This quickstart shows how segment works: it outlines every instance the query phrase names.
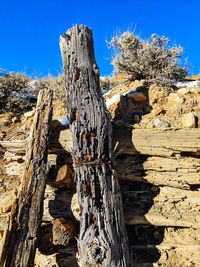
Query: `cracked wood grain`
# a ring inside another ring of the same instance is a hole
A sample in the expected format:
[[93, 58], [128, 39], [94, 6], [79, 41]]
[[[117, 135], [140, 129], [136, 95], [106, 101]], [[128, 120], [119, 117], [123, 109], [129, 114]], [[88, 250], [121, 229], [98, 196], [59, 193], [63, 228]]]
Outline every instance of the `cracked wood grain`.
[[110, 117], [107, 111], [100, 89], [98, 67], [97, 67], [94, 54], [92, 32], [87, 27], [76, 25], [61, 37], [60, 44], [65, 74], [67, 90], [67, 103], [68, 117], [71, 124], [73, 147], [73, 157], [78, 196], [81, 209], [80, 232], [78, 240], [79, 262], [79, 266], [98, 266], [121, 267], [130, 266], [130, 259], [122, 205], [121, 195], [119, 185], [111, 165], [112, 158], [111, 127]]

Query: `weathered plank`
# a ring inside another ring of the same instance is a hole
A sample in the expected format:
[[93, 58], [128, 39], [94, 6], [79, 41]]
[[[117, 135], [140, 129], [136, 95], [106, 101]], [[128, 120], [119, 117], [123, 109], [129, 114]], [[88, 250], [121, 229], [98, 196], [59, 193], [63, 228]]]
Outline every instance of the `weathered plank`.
[[29, 144], [27, 148], [25, 170], [15, 203], [12, 208], [10, 222], [8, 231], [11, 235], [8, 235], [7, 242], [5, 242], [3, 250], [3, 258], [1, 262], [2, 265], [7, 267], [26, 266], [33, 266], [36, 247], [37, 235], [39, 227], [41, 223], [43, 211], [43, 198], [46, 184], [47, 164], [47, 157], [50, 125], [52, 116], [52, 92], [48, 91], [40, 91], [33, 123], [31, 131]]
[[111, 124], [108, 112], [106, 108], [100, 88], [98, 67], [97, 67], [94, 54], [92, 32], [87, 27], [76, 25], [61, 37], [60, 42], [62, 56], [67, 85], [67, 107], [69, 120], [71, 125], [73, 144], [73, 157], [79, 202], [81, 207], [80, 232], [78, 241], [79, 261], [79, 266], [116, 266], [124, 267], [130, 266], [130, 262], [126, 231], [124, 220], [122, 203], [119, 185], [110, 164], [112, 159], [111, 134]]

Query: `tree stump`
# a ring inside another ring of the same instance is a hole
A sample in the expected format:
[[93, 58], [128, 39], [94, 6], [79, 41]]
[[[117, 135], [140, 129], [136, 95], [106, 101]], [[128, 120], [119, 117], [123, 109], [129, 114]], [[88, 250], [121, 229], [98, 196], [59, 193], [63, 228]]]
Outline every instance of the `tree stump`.
[[73, 138], [73, 160], [74, 164], [76, 185], [79, 201], [81, 217], [80, 222], [80, 232], [78, 241], [79, 263], [81, 267], [101, 266], [108, 267], [121, 267], [130, 266], [130, 260], [127, 237], [123, 212], [121, 194], [117, 179], [111, 166], [112, 158], [112, 146], [111, 141], [112, 131], [110, 117], [105, 105], [100, 88], [99, 79], [99, 73], [95, 58], [93, 46], [93, 39], [91, 30], [84, 26], [76, 25], [65, 33], [60, 39], [60, 44], [65, 74], [67, 91], [67, 102], [68, 116]]
[[52, 92], [48, 91], [40, 91], [31, 132], [29, 144], [27, 148], [25, 170], [15, 203], [12, 208], [10, 222], [8, 231], [7, 242], [5, 242], [3, 250], [4, 259], [1, 263], [1, 266], [10, 267], [29, 267], [34, 266], [34, 260], [38, 230], [41, 223], [43, 211], [43, 201], [46, 184], [47, 166], [47, 160], [50, 124], [52, 117]]

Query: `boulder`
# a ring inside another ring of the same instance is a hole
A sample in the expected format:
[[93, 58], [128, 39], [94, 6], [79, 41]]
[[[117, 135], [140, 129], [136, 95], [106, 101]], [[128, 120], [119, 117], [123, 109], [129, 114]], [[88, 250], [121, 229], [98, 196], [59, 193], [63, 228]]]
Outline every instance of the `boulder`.
[[181, 121], [183, 129], [184, 128], [195, 128], [196, 124], [195, 117], [193, 112], [189, 112], [189, 113], [182, 115]]
[[175, 109], [181, 106], [182, 105], [184, 100], [183, 99], [181, 96], [175, 93], [170, 93], [168, 99], [168, 103], [167, 103], [169, 108]]
[[161, 86], [157, 85], [151, 85], [149, 89], [149, 102], [150, 104], [153, 108], [158, 105], [161, 106], [165, 103], [166, 103], [168, 94], [167, 90], [165, 90], [165, 88]]
[[178, 89], [177, 92], [178, 94], [182, 96], [190, 92], [190, 89], [188, 88], [180, 88], [182, 89]]
[[127, 97], [129, 97], [133, 100], [137, 102], [141, 102], [146, 101], [147, 98], [146, 97], [143, 93], [136, 90], [134, 90], [130, 92], [127, 94]]
[[170, 123], [169, 123], [166, 121], [158, 118], [156, 119], [155, 119], [153, 123], [154, 127], [159, 128], [166, 128], [170, 127]]

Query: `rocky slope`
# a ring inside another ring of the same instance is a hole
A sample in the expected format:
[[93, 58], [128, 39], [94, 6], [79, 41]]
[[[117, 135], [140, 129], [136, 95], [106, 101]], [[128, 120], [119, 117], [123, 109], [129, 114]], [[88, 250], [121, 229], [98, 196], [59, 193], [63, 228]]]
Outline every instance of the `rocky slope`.
[[[148, 91], [141, 82], [128, 83], [124, 79], [122, 84], [118, 85], [105, 95], [106, 102], [112, 116], [113, 123], [115, 167], [121, 186], [124, 202], [124, 208], [133, 265], [139, 267], [156, 266], [173, 267], [200, 266], [199, 214], [200, 206], [200, 124], [199, 119], [200, 105], [200, 91], [198, 86], [190, 88], [180, 84], [181, 88], [175, 87], [170, 91], [166, 91], [163, 87], [152, 86]], [[57, 101], [54, 105], [54, 113], [52, 125], [52, 142], [49, 157], [49, 175], [44, 202], [44, 212], [35, 262], [35, 266], [39, 267], [50, 266], [77, 266], [76, 250], [76, 238], [78, 234], [79, 222], [79, 211], [73, 178], [73, 170], [71, 152], [72, 145], [70, 132], [62, 123], [66, 116], [66, 110], [63, 104]], [[29, 132], [33, 117], [34, 110], [19, 117], [9, 114], [0, 115], [1, 136], [0, 147], [0, 169], [1, 173], [0, 182], [0, 229], [1, 247], [5, 242], [5, 235], [8, 223], [11, 207], [15, 199], [23, 171], [25, 156], [26, 141], [29, 137]]]

